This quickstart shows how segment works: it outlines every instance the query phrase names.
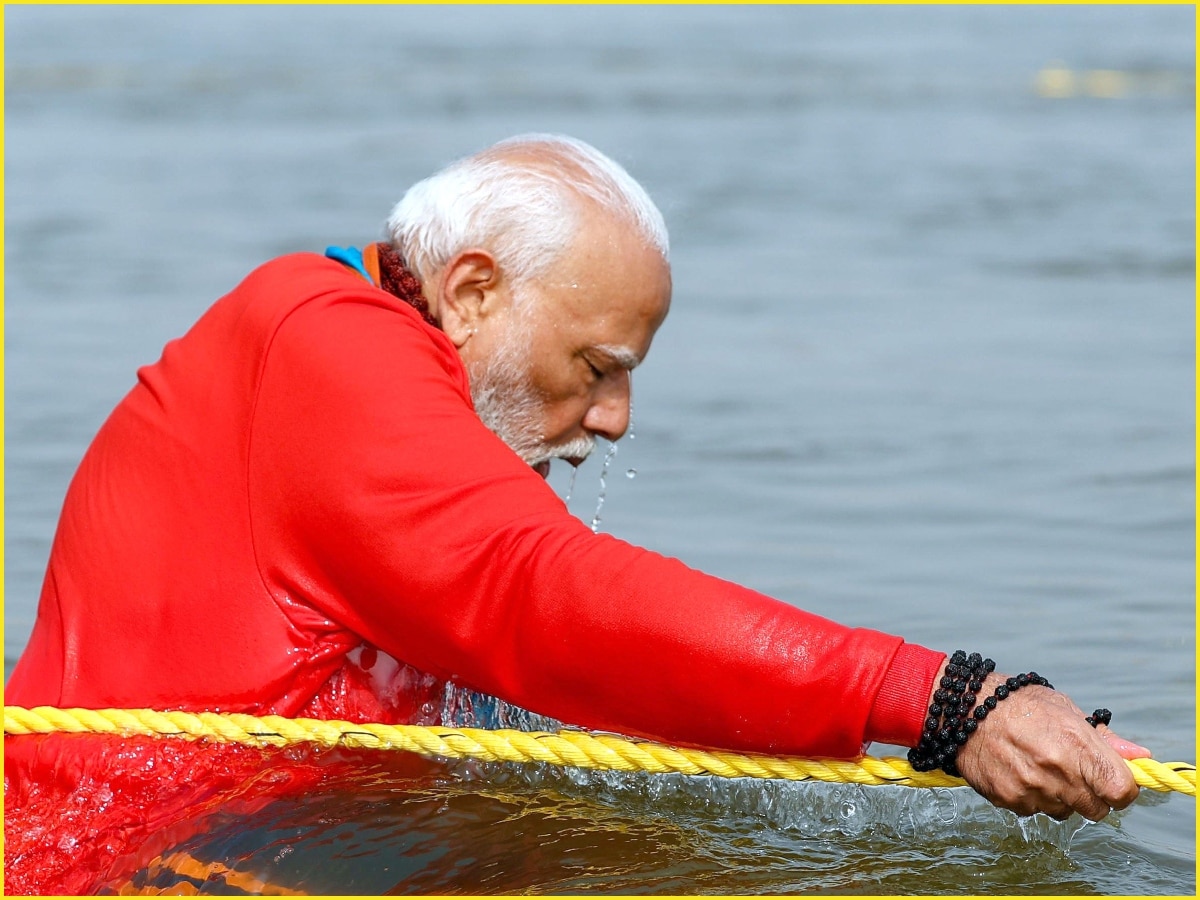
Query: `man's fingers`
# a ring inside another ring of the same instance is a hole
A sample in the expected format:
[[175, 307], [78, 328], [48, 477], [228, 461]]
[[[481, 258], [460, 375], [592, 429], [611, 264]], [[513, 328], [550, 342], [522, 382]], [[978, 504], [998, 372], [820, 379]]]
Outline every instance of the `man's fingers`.
[[[1138, 796], [1139, 790], [1132, 774], [1122, 758], [1106, 743], [1099, 747], [1089, 760], [1084, 760], [1082, 773], [1085, 784], [1097, 801], [1111, 808], [1125, 808]], [[1088, 818], [1098, 818], [1089, 814], [1077, 804], [1077, 809]], [[1096, 809], [1089, 799], [1085, 803], [1091, 811]]]
[[1096, 730], [1122, 758], [1127, 759], [1151, 758], [1152, 754], [1150, 750], [1142, 746], [1122, 738], [1106, 726], [1101, 725]]
[[1071, 805], [1073, 810], [1085, 818], [1097, 822], [1101, 820], [1111, 812], [1112, 806], [1101, 797], [1090, 791], [1085, 791], [1077, 797]]

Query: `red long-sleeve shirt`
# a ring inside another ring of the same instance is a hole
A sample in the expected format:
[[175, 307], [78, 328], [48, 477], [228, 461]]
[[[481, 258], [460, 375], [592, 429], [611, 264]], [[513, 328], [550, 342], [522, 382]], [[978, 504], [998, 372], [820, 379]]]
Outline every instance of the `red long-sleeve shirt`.
[[406, 305], [335, 261], [303, 253], [267, 263], [211, 308], [184, 337], [168, 344], [160, 361], [139, 371], [138, 382], [100, 429], [67, 493], [31, 640], [7, 687], [8, 704], [142, 707], [403, 718], [411, 704], [360, 695], [378, 693], [346, 658], [364, 643], [421, 670], [571, 723], [680, 743], [779, 753], [854, 757], [868, 740], [916, 744], [931, 684], [944, 656], [872, 630], [847, 628], [585, 527], [536, 473], [482, 426], [472, 407], [466, 373], [451, 342]]

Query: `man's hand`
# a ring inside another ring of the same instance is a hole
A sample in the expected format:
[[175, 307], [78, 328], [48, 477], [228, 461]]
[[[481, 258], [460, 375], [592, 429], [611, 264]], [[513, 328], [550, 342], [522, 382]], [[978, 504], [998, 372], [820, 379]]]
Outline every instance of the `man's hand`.
[[[1014, 692], [989, 713], [957, 755], [957, 766], [965, 781], [992, 803], [1025, 816], [1041, 811], [1059, 820], [1075, 812], [1097, 822], [1112, 810], [1126, 807], [1138, 796], [1138, 787], [1123, 760], [1150, 757], [1149, 750], [1121, 738], [1104, 725], [1094, 728], [1087, 723], [1085, 714], [1066, 695], [1033, 684]], [[987, 697], [1007, 676], [994, 673], [988, 676], [978, 697]]]

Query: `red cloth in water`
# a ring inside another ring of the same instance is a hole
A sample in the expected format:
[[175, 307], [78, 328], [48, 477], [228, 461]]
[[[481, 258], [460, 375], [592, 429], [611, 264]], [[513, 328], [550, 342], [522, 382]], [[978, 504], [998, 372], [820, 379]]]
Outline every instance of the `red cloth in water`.
[[[188, 841], [209, 833], [214, 817], [247, 820], [276, 800], [301, 797], [343, 779], [354, 787], [357, 775], [368, 765], [379, 765], [379, 751], [315, 750], [303, 745], [280, 749], [171, 739], [87, 734], [49, 734], [5, 738], [5, 895], [111, 893], [130, 884], [130, 878]], [[434, 763], [410, 754], [392, 752], [383, 759], [390, 777], [410, 780], [439, 771]]]

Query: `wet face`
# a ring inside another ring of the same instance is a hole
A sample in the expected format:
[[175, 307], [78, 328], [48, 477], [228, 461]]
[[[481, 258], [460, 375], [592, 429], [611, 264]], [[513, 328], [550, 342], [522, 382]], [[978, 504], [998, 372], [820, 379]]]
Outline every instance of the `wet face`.
[[581, 459], [590, 454], [595, 442], [590, 435], [555, 445], [546, 442], [542, 425], [544, 414], [542, 401], [531, 380], [525, 336], [526, 328], [520, 323], [513, 323], [501, 338], [491, 357], [485, 360], [476, 360], [469, 368], [473, 405], [482, 422], [515, 452], [545, 477], [549, 474], [550, 460], [555, 458]]
[[564, 458], [576, 465], [591, 452], [596, 436], [615, 442], [629, 427], [632, 370], [647, 354], [653, 337], [668, 312], [671, 287], [669, 268], [658, 253], [606, 215], [586, 219], [571, 248], [548, 271], [517, 288], [499, 292], [488, 315], [480, 316], [460, 352], [469, 370], [476, 409], [484, 423], [545, 477], [551, 458]]

